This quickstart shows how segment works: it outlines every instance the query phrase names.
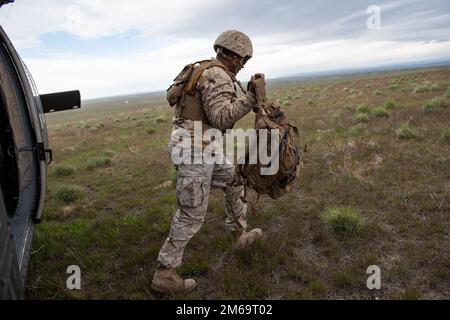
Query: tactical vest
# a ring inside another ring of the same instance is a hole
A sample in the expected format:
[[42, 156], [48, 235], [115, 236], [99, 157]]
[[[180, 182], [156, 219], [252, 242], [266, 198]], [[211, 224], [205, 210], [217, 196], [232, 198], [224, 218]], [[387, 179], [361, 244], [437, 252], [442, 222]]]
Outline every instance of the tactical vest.
[[219, 67], [225, 70], [229, 74], [233, 81], [235, 81], [234, 77], [220, 61], [213, 59], [215, 60], [204, 60], [185, 66], [178, 76], [174, 79], [174, 83], [167, 89], [167, 99], [170, 105], [172, 106], [176, 105], [175, 117], [196, 121], [201, 121], [206, 125], [211, 126], [204, 110], [202, 101], [201, 94], [196, 88], [197, 83], [204, 71], [212, 67]]

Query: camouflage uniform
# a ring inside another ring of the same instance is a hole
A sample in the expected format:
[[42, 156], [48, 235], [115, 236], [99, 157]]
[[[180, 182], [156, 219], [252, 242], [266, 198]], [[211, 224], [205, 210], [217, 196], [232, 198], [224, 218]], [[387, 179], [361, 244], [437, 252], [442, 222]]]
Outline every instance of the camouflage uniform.
[[[230, 186], [234, 178], [235, 166], [231, 163], [224, 164], [178, 164], [178, 177], [176, 191], [177, 201], [179, 208], [175, 214], [170, 229], [169, 235], [159, 253], [158, 262], [163, 266], [169, 268], [177, 268], [181, 263], [184, 249], [191, 238], [202, 227], [207, 211], [210, 188], [221, 188], [225, 194], [225, 206], [227, 217], [225, 223], [226, 228], [233, 232], [241, 228], [233, 221], [232, 212], [236, 216], [243, 228], [247, 226], [246, 219], [247, 205], [240, 199], [243, 195], [243, 186], [236, 187]], [[216, 128], [222, 131], [232, 128], [235, 123], [249, 112], [256, 102], [255, 96], [250, 92], [238, 99], [233, 80], [227, 72], [219, 67], [211, 67], [203, 72], [197, 84], [197, 89], [201, 94], [202, 101], [204, 110], [212, 127]], [[188, 130], [193, 136], [194, 130], [194, 121], [174, 118], [173, 130], [168, 148], [170, 154], [174, 146], [180, 142], [180, 131]]]

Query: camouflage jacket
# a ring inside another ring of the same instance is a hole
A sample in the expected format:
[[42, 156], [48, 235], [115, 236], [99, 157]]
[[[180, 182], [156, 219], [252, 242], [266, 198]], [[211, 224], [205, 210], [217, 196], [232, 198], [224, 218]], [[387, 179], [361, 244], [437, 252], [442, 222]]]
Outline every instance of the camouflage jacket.
[[[225, 70], [219, 67], [211, 67], [203, 72], [197, 83], [196, 88], [200, 93], [204, 110], [212, 127], [222, 131], [233, 128], [234, 124], [248, 113], [256, 103], [256, 98], [254, 94], [250, 92], [239, 98], [237, 96], [236, 88], [233, 80]], [[174, 118], [172, 134], [169, 144], [169, 148], [179, 142], [178, 130], [189, 130], [193, 138], [194, 128], [193, 121], [184, 119]]]
[[241, 98], [237, 98], [237, 92], [233, 80], [226, 71], [219, 67], [213, 67], [204, 71], [197, 84], [197, 88], [201, 94], [203, 106], [205, 112], [212, 126], [222, 131], [232, 128], [236, 122], [247, 114], [256, 103], [256, 97], [250, 92]]

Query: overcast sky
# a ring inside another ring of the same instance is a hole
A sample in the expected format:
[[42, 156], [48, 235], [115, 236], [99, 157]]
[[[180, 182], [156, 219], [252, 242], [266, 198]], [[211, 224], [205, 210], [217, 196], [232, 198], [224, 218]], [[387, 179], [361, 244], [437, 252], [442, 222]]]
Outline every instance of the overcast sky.
[[[229, 0], [225, 1], [195, 0], [188, 1], [170, 0], [163, 1], [133, 0], [15, 0], [14, 4], [0, 8], [0, 22], [30, 69], [41, 93], [74, 89], [81, 89], [83, 99], [105, 96], [165, 89], [185, 64], [215, 55], [212, 46], [216, 37], [224, 30], [237, 29], [250, 35], [254, 46], [254, 56], [237, 77], [245, 82], [252, 73], [263, 72], [270, 78], [309, 72], [345, 68], [357, 68], [404, 62], [444, 59], [450, 59], [450, 1], [442, 0], [418, 1], [414, 0], [382, 1], [347, 0], [343, 1], [330, 0], [316, 1]], [[380, 28], [367, 28], [367, 19], [374, 23], [373, 11], [367, 12], [368, 7], [374, 5], [381, 9]]]

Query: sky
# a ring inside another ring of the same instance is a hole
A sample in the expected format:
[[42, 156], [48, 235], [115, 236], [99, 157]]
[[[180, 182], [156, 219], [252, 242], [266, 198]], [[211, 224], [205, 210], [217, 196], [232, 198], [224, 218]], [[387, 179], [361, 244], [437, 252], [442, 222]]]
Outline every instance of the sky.
[[188, 1], [174, 0], [159, 1], [137, 0], [16, 0], [0, 9], [0, 24], [6, 31], [33, 75], [40, 93], [79, 89], [84, 99], [162, 90], [166, 89], [177, 74], [186, 64], [215, 56], [212, 46], [218, 35], [225, 30], [234, 29], [244, 32], [253, 40], [254, 55], [237, 77], [242, 81], [247, 81], [253, 73], [265, 72], [267, 79], [306, 73], [339, 69], [362, 68], [420, 61], [450, 60], [450, 0], [390, 0], [348, 0], [344, 1], [326, 0], [307, 1], [291, 0], [229, 0], [225, 1], [195, 0]]

